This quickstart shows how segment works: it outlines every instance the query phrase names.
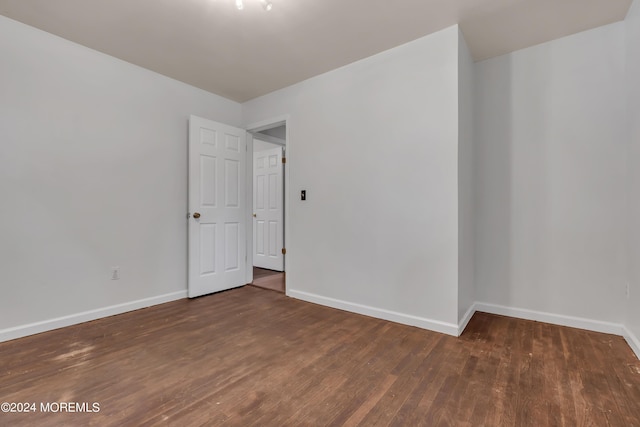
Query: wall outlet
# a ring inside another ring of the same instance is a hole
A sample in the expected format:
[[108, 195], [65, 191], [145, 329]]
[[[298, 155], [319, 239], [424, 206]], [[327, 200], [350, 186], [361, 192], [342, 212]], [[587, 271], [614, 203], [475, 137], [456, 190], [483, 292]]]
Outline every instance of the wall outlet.
[[114, 267], [112, 267], [111, 272], [111, 280], [119, 280], [120, 278], [120, 274], [118, 265]]

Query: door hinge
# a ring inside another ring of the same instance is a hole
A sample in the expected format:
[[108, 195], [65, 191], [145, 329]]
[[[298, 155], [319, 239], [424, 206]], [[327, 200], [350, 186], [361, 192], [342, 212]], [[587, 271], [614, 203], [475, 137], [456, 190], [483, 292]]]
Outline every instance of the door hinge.
[[282, 163], [285, 164], [287, 160], [286, 157], [283, 157], [282, 159]]
[[282, 254], [285, 255], [286, 253], [286, 248], [282, 248]]

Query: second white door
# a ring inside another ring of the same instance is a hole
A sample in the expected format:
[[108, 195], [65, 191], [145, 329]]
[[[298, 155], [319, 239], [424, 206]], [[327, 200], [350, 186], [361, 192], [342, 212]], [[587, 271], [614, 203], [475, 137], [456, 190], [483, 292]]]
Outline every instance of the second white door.
[[253, 245], [253, 266], [278, 271], [284, 271], [283, 240], [283, 183], [282, 146], [271, 149], [254, 153], [254, 195], [253, 199], [254, 209], [253, 228], [254, 232]]

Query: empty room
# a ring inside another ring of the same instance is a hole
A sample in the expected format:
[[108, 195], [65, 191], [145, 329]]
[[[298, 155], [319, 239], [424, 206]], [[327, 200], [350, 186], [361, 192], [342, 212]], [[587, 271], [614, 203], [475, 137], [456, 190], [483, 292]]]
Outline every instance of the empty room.
[[0, 426], [640, 426], [640, 0], [315, 0], [0, 0]]

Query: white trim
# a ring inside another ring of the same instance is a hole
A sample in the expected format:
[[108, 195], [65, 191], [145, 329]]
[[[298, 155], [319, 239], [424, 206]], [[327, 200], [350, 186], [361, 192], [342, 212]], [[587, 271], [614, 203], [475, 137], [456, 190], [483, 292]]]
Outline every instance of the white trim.
[[477, 311], [535, 321], [543, 322], [558, 325], [565, 326], [621, 336], [623, 335], [624, 326], [620, 324], [600, 321], [577, 317], [538, 311], [477, 302], [475, 302], [475, 310]]
[[101, 308], [52, 319], [19, 326], [0, 330], [0, 342], [7, 341], [52, 330], [68, 326], [98, 319], [160, 304], [176, 300], [187, 298], [187, 291], [185, 290], [124, 303]]
[[459, 322], [458, 327], [458, 332], [457, 336], [460, 336], [477, 310], [476, 309], [476, 303], [473, 303], [469, 308], [463, 317]]
[[247, 208], [246, 217], [246, 229], [247, 231], [245, 236], [246, 250], [245, 281], [248, 285], [253, 282], [253, 236], [254, 232], [253, 227], [253, 219], [252, 215], [253, 211], [253, 184], [254, 162], [254, 136], [251, 132], [247, 131], [247, 143], [246, 160], [247, 164], [246, 171], [246, 204]]
[[417, 327], [458, 337], [458, 325], [411, 315], [349, 302], [291, 289], [287, 289], [286, 294], [291, 297], [305, 301], [314, 303], [338, 309], [394, 322]]
[[638, 359], [640, 359], [640, 341], [625, 325], [623, 328], [623, 336], [626, 341], [633, 351]]

